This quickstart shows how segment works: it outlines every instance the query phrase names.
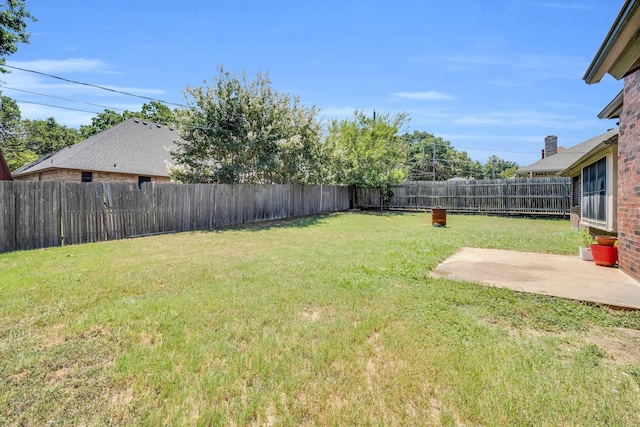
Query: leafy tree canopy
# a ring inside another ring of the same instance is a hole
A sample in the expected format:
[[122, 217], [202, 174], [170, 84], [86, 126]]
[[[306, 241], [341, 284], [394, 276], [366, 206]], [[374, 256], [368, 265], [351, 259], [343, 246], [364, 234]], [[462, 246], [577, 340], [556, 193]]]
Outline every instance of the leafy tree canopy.
[[6, 56], [13, 54], [17, 51], [19, 43], [28, 43], [30, 34], [26, 32], [27, 21], [29, 18], [33, 23], [37, 21], [26, 8], [26, 4], [24, 0], [7, 0], [0, 4], [0, 72], [4, 73], [8, 72], [2, 65], [6, 63]]
[[93, 117], [91, 125], [81, 125], [80, 132], [84, 139], [104, 131], [116, 125], [121, 123], [130, 118], [138, 118], [170, 126], [175, 124], [175, 117], [174, 112], [164, 104], [158, 101], [151, 101], [142, 105], [141, 111], [129, 111], [127, 110], [120, 114], [113, 110], [107, 109]]
[[23, 137], [25, 141], [25, 147], [36, 154], [40, 157], [57, 151], [63, 148], [79, 142], [83, 139], [82, 134], [76, 129], [58, 124], [55, 119], [51, 117], [44, 120], [23, 120], [22, 125]]
[[21, 115], [20, 110], [16, 102], [11, 98], [4, 96], [0, 96], [0, 149], [3, 151], [5, 159], [10, 170], [14, 170], [28, 163], [37, 159], [38, 155], [32, 151], [27, 149], [21, 131]]
[[519, 165], [515, 162], [504, 160], [499, 157], [495, 155], [490, 155], [483, 167], [483, 179], [505, 179], [513, 177], [515, 175], [515, 171], [519, 168]]
[[406, 179], [408, 170], [407, 165], [407, 153], [406, 146], [397, 132], [408, 122], [408, 115], [403, 113], [392, 116], [388, 114], [382, 114], [375, 118], [366, 116], [362, 111], [355, 111], [353, 118], [341, 120], [333, 120], [328, 127], [328, 133], [325, 144], [329, 160], [328, 167], [330, 180], [335, 183], [349, 185], [356, 185], [364, 187], [387, 187], [391, 184], [401, 182]]
[[407, 147], [409, 155], [408, 165], [410, 169], [409, 180], [445, 180], [456, 177], [481, 179], [482, 175], [482, 164], [471, 159], [466, 152], [454, 149], [450, 142], [426, 132], [415, 131], [410, 134], [404, 134], [402, 138]]
[[504, 160], [495, 155], [490, 156], [485, 164], [471, 159], [465, 151], [457, 151], [450, 142], [426, 132], [415, 131], [410, 134], [404, 134], [402, 138], [408, 149], [409, 180], [447, 180], [454, 177], [473, 179], [505, 179], [513, 177], [519, 167], [517, 163]]
[[82, 125], [80, 128], [80, 133], [84, 139], [99, 133], [126, 120], [125, 116], [109, 109], [105, 109], [105, 111], [93, 117], [91, 125]]
[[128, 118], [138, 118], [156, 123], [163, 124], [169, 126], [175, 124], [175, 113], [168, 106], [158, 101], [151, 101], [148, 103], [144, 103], [140, 112], [125, 112], [125, 116]]
[[214, 84], [208, 87], [186, 87], [185, 96], [190, 107], [177, 113], [178, 128], [183, 142], [178, 142], [178, 147], [172, 154], [176, 164], [170, 173], [173, 179], [181, 182], [256, 183], [314, 183], [322, 180], [322, 163], [320, 145], [321, 131], [316, 108], [301, 105], [298, 98], [273, 90], [268, 76], [258, 73], [255, 80], [249, 81], [245, 73], [240, 76], [230, 73], [220, 66]]

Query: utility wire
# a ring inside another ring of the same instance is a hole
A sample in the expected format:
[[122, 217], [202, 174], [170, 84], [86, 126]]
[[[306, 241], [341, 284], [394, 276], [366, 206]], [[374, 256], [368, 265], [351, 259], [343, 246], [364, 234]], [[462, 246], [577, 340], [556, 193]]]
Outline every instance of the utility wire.
[[[84, 102], [62, 97], [35, 92], [26, 90], [4, 86], [1, 88], [26, 93], [46, 97], [77, 103], [98, 107], [113, 110], [123, 111], [127, 111], [126, 110], [114, 107], [110, 107], [98, 104]], [[20, 102], [26, 102], [25, 100]]]
[[120, 91], [115, 89], [93, 84], [84, 82], [81, 82], [45, 73], [33, 70], [26, 69], [14, 66], [3, 64], [3, 67], [5, 67], [22, 71], [36, 74], [52, 78], [71, 83], [99, 89], [128, 96], [159, 102], [166, 104], [178, 106], [184, 108], [194, 108], [185, 105], [166, 101], [141, 95], [133, 94], [128, 92]]
[[134, 21], [126, 17], [117, 14], [112, 12], [89, 1], [85, 1], [86, 4], [88, 4], [96, 9], [100, 10], [117, 18], [128, 23], [141, 28], [154, 34], [158, 35], [171, 41], [195, 50], [213, 57], [214, 55], [207, 51], [202, 49], [186, 43], [180, 40], [159, 32], [158, 31]]
[[36, 102], [23, 100], [15, 99], [15, 101], [28, 104], [32, 104], [50, 107], [52, 108], [56, 108], [74, 111], [90, 113], [95, 114], [100, 114], [100, 113], [93, 111], [79, 109], [59, 106]]

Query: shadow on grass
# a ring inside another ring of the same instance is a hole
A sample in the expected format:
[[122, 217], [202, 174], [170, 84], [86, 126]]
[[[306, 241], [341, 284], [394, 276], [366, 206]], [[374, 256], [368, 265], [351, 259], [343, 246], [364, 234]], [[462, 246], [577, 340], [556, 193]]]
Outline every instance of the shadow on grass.
[[332, 213], [328, 214], [321, 214], [309, 216], [270, 220], [231, 225], [224, 227], [207, 230], [200, 230], [200, 232], [208, 232], [219, 233], [234, 230], [259, 231], [267, 230], [277, 228], [304, 228], [314, 226], [325, 222], [329, 217], [339, 213]]
[[350, 210], [348, 211], [343, 211], [306, 216], [262, 221], [240, 224], [231, 225], [224, 227], [207, 230], [200, 230], [200, 232], [212, 232], [217, 233], [232, 230], [236, 230], [259, 231], [277, 228], [304, 228], [318, 225], [326, 222], [330, 217], [338, 215], [363, 215], [372, 216], [395, 217], [399, 217], [416, 214], [416, 212], [405, 212], [362, 210]]

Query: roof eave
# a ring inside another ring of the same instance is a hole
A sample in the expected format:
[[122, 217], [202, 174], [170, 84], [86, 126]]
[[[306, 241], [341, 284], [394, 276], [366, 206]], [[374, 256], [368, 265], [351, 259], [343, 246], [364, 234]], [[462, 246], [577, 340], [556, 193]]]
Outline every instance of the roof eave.
[[617, 134], [602, 142], [592, 149], [590, 150], [565, 169], [557, 173], [557, 175], [562, 176], [566, 176], [570, 177], [575, 176], [579, 174], [589, 158], [600, 156], [604, 152], [611, 148], [611, 146], [617, 144], [618, 135]]
[[623, 90], [621, 90], [607, 106], [598, 114], [598, 118], [603, 119], [610, 119], [619, 118], [623, 106], [624, 96]]
[[635, 37], [637, 28], [640, 27], [640, 15], [637, 10], [640, 4], [637, 0], [627, 0], [624, 5], [588, 69], [583, 78], [589, 84], [598, 83], [607, 72], [618, 80], [629, 72], [636, 62], [638, 56], [632, 55], [623, 55], [625, 51], [633, 53], [635, 49], [629, 49], [630, 44], [635, 45], [640, 41]]

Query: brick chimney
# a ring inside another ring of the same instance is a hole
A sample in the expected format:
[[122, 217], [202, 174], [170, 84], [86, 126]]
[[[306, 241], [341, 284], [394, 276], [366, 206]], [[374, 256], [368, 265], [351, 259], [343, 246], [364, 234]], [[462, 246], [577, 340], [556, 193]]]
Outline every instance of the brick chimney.
[[553, 135], [552, 135], [545, 137], [545, 153], [544, 157], [547, 158], [557, 153], [557, 136]]

